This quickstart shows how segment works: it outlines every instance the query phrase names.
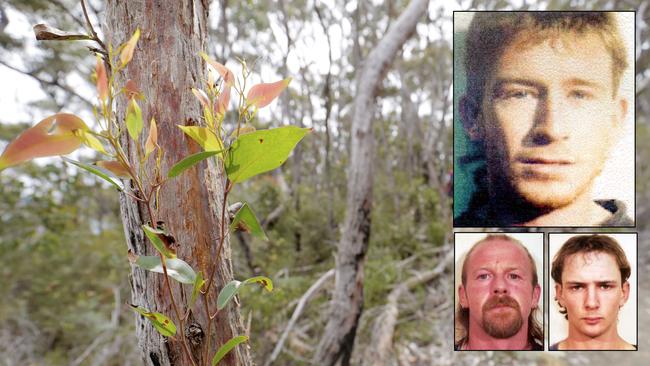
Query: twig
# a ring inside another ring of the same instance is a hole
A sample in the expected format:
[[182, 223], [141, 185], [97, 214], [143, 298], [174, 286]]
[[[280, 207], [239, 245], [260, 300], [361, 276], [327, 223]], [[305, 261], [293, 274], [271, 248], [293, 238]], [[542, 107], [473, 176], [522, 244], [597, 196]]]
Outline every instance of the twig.
[[85, 2], [85, 0], [81, 0], [81, 4], [83, 11], [83, 13], [92, 36], [93, 40], [98, 43], [101, 48], [106, 52], [107, 52], [106, 46], [98, 36], [94, 29], [94, 28], [89, 18], [86, 7]]
[[58, 87], [67, 93], [72, 95], [77, 98], [84, 103], [91, 107], [94, 105], [89, 101], [66, 85], [62, 84], [57, 80], [46, 80], [40, 77], [33, 72], [22, 70], [14, 66], [9, 64], [2, 60], [0, 60], [0, 64], [12, 70], [20, 73], [30, 77], [42, 84], [47, 85]]

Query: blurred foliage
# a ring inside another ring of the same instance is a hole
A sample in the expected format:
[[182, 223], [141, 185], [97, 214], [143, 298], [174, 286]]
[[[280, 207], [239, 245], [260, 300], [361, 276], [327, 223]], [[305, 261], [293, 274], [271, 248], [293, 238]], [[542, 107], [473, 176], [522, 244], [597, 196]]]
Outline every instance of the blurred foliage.
[[[129, 266], [124, 254], [124, 235], [121, 226], [116, 192], [57, 160], [44, 165], [28, 164], [4, 173], [0, 177], [0, 255], [2, 284], [0, 288], [0, 340], [6, 341], [9, 336], [18, 346], [10, 348], [8, 343], [0, 341], [0, 358], [9, 364], [68, 364], [82, 353], [98, 337], [105, 333], [92, 356], [81, 364], [86, 364], [99, 355], [98, 350], [109, 351], [113, 346], [112, 360], [104, 364], [120, 365], [133, 355], [133, 326], [131, 313], [122, 314], [122, 307], [129, 295], [127, 277]], [[0, 125], [0, 137], [15, 131], [16, 125]], [[121, 338], [117, 344], [112, 344], [116, 337]]]
[[[133, 314], [123, 307], [129, 297], [127, 260], [116, 192], [84, 173], [57, 160], [46, 163], [29, 164], [0, 174], [0, 361], [0, 365], [68, 365], [93, 346], [82, 365], [117, 365], [140, 364], [133, 328]], [[335, 0], [330, 7], [318, 2], [324, 26], [332, 33], [346, 28], [345, 36], [332, 45], [342, 56], [332, 60], [330, 80], [322, 69], [299, 58], [289, 68], [294, 77], [286, 98], [272, 106], [270, 115], [260, 115], [255, 124], [261, 128], [300, 123], [315, 129], [280, 171], [242, 183], [233, 191], [230, 202], [249, 201], [262, 223], [280, 207], [282, 213], [266, 227], [269, 243], [245, 235], [243, 244], [237, 236], [231, 237], [234, 271], [239, 281], [260, 272], [274, 279], [274, 293], [262, 295], [256, 285], [242, 289], [242, 314], [251, 321], [252, 348], [259, 365], [268, 358], [302, 294], [324, 273], [334, 266], [334, 255], [344, 217], [352, 99], [355, 95], [357, 66], [408, 2], [402, 1], [349, 3]], [[432, 10], [387, 76], [377, 101], [381, 107], [375, 118], [376, 148], [371, 240], [365, 266], [364, 293], [366, 301], [355, 352], [365, 352], [372, 331], [371, 324], [393, 287], [418, 273], [436, 266], [436, 251], [449, 237], [449, 218], [441, 217], [450, 203], [425, 166], [432, 155], [440, 179], [450, 170], [451, 128], [439, 128], [451, 122], [451, 107], [443, 114], [445, 89], [451, 82], [451, 34], [443, 34], [443, 25], [451, 21], [451, 15], [432, 2]], [[313, 34], [322, 30], [313, 2], [227, 1], [212, 1], [210, 51], [220, 61], [233, 62], [235, 56], [252, 61], [261, 54], [257, 64], [279, 72], [287, 65], [286, 55], [299, 54], [313, 45]], [[514, 364], [522, 357], [527, 364], [562, 364], [566, 361], [545, 355], [537, 361], [536, 353], [507, 353], [450, 355], [451, 325], [451, 309], [443, 305], [449, 289], [437, 282], [411, 290], [400, 303], [400, 316], [394, 338], [396, 346], [409, 344], [399, 352], [409, 354], [408, 349], [434, 349], [427, 364], [479, 363]], [[88, 81], [94, 59], [78, 44], [39, 43], [35, 57], [25, 57], [29, 35], [6, 34], [0, 26], [0, 59], [41, 79], [45, 92], [57, 102], [38, 102], [36, 108], [77, 110], [87, 107], [62, 87], [75, 78]], [[275, 365], [306, 364], [325, 324], [334, 279], [308, 303]], [[650, 87], [637, 89], [637, 218], [640, 230], [646, 229], [650, 216], [650, 168], [646, 161], [650, 155], [648, 116]], [[30, 24], [43, 23], [78, 32], [84, 28], [78, 1], [7, 1], [0, 3], [0, 8], [22, 14]], [[641, 1], [554, 1], [524, 2], [525, 9], [608, 8], [638, 8]], [[512, 9], [509, 1], [459, 1], [459, 8]], [[638, 82], [646, 80], [650, 59], [646, 42], [637, 60]], [[0, 125], [0, 146], [25, 128], [27, 124]], [[328, 146], [325, 132], [326, 90], [331, 92]], [[93, 22], [101, 15], [101, 1], [90, 1]], [[418, 123], [405, 118], [408, 103], [415, 105]], [[641, 39], [648, 39], [648, 26], [639, 23]], [[324, 152], [328, 147], [330, 170], [326, 176]], [[24, 58], [25, 65], [12, 63], [11, 54]], [[249, 247], [253, 268], [249, 267], [245, 247]], [[429, 141], [440, 133], [442, 137], [435, 146]], [[291, 37], [288, 50], [284, 22]], [[120, 294], [117, 309], [115, 291]]]

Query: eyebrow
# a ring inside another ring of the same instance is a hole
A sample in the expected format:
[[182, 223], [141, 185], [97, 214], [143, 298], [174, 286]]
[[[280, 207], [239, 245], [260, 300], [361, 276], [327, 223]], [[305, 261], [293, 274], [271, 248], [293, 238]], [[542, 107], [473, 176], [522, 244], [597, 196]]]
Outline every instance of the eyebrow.
[[[544, 87], [541, 83], [534, 80], [522, 78], [497, 78], [494, 86], [494, 90], [497, 90], [505, 85], [510, 84], [515, 84], [532, 87], [539, 88]], [[602, 83], [585, 79], [579, 78], [572, 78], [561, 83], [564, 87], [577, 86], [582, 86], [602, 90], [606, 88]]]
[[[510, 266], [512, 267], [506, 267], [505, 270], [507, 272], [509, 271], [522, 270], [520, 267]], [[485, 267], [481, 267], [477, 269], [473, 272], [477, 272], [481, 270], [485, 270], [491, 272], [493, 272], [494, 271], [490, 268]]]
[[578, 78], [572, 78], [562, 83], [565, 86], [584, 86], [597, 89], [604, 89], [604, 87], [601, 83], [584, 79]]
[[494, 89], [495, 90], [497, 90], [507, 84], [517, 84], [526, 86], [539, 88], [541, 85], [540, 83], [530, 79], [518, 78], [497, 78], [495, 82]]
[[[605, 280], [601, 281], [596, 281], [592, 282], [595, 283], [598, 285], [608, 284], [609, 285], [617, 285], [617, 281], [615, 280]], [[567, 281], [566, 284], [569, 285], [584, 285], [590, 283], [590, 282], [571, 281]]]

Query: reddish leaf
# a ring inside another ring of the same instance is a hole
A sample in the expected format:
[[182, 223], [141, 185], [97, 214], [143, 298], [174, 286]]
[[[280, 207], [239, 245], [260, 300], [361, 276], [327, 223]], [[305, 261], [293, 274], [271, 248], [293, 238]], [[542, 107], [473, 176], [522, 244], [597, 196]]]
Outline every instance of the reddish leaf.
[[25, 162], [38, 157], [62, 155], [68, 154], [80, 147], [84, 140], [74, 133], [75, 130], [88, 130], [87, 125], [78, 117], [72, 114], [64, 113], [58, 113], [41, 121], [36, 125], [24, 131], [8, 145], [3, 153], [0, 157], [0, 170]]
[[215, 111], [216, 114], [219, 115], [223, 116], [224, 115], [229, 103], [230, 97], [231, 88], [225, 85], [221, 93], [218, 98], [217, 102], [214, 107]]
[[277, 96], [281, 94], [283, 90], [287, 87], [291, 80], [291, 78], [287, 78], [278, 82], [270, 83], [261, 83], [254, 86], [250, 89], [247, 96], [247, 100], [249, 104], [254, 105], [258, 108], [264, 107], [273, 101]]
[[151, 152], [153, 152], [158, 145], [157, 144], [157, 128], [156, 123], [154, 118], [152, 118], [150, 124], [149, 135], [145, 144], [145, 158], [147, 158]]
[[200, 89], [192, 88], [192, 91], [195, 96], [204, 108], [207, 108], [209, 105], [209, 99], [207, 95], [204, 91]]
[[132, 59], [135, 48], [137, 43], [140, 36], [140, 32], [139, 27], [125, 45], [121, 52], [120, 57], [121, 62], [123, 67]]
[[143, 97], [141, 91], [139, 90], [137, 85], [133, 80], [129, 79], [126, 83], [124, 87], [124, 90], [126, 95], [128, 99], [136, 98], [137, 99], [143, 99]]
[[200, 54], [202, 58], [216, 70], [224, 80], [227, 86], [231, 88], [234, 84], [234, 74], [226, 67], [220, 63], [213, 60], [205, 53], [201, 52]]
[[131, 179], [128, 168], [123, 166], [119, 161], [98, 161], [94, 164], [109, 171], [119, 178], [127, 179]]
[[100, 100], [105, 101], [108, 97], [108, 84], [107, 75], [104, 63], [101, 57], [97, 55], [96, 70], [96, 85], [98, 93]]

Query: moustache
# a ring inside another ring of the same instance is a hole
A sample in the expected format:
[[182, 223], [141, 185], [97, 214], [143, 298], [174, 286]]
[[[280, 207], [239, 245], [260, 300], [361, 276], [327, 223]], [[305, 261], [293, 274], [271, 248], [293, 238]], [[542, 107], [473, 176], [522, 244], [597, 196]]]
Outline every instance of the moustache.
[[513, 298], [508, 295], [501, 295], [497, 296], [493, 296], [489, 298], [483, 306], [483, 311], [488, 311], [497, 307], [507, 306], [513, 308], [517, 310], [520, 308], [518, 302]]

